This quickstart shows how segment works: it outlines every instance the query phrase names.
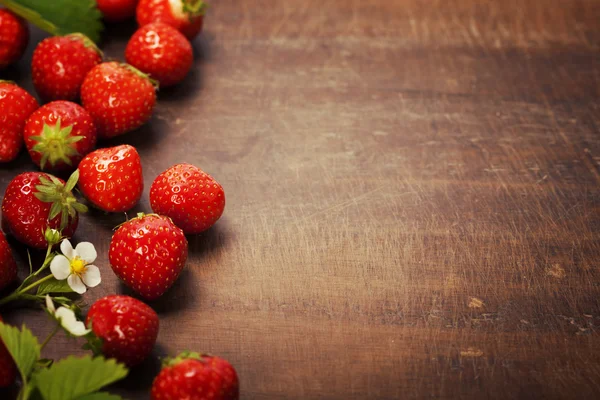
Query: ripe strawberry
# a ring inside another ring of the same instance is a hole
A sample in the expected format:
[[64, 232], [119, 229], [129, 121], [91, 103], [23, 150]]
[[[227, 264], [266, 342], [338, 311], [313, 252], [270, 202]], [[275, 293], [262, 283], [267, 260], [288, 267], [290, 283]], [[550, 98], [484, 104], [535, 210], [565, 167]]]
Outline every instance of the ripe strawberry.
[[138, 0], [97, 0], [97, 8], [101, 11], [103, 15], [105, 20], [111, 22], [117, 22], [125, 20], [134, 16]]
[[72, 170], [77, 167], [82, 158], [93, 149], [96, 143], [96, 131], [91, 116], [84, 108], [72, 102], [59, 100], [47, 104], [39, 108], [28, 118], [23, 135], [25, 143], [33, 162], [43, 169], [57, 171]]
[[[15, 364], [13, 358], [6, 348], [4, 344], [0, 338], [0, 388], [5, 388], [11, 386], [15, 382], [17, 374], [17, 369]], [[3, 322], [2, 318], [0, 316], [0, 322]]]
[[156, 213], [170, 217], [176, 225], [182, 229], [186, 234], [194, 234], [209, 229], [222, 215], [225, 205], [225, 196], [222, 186], [209, 175], [199, 168], [189, 164], [178, 164], [171, 167], [159, 175], [154, 181], [150, 189], [150, 201], [152, 209]]
[[81, 99], [83, 105], [93, 118], [100, 138], [108, 138], [120, 135], [138, 128], [148, 121], [151, 116], [156, 100], [155, 86], [149, 77], [130, 65], [116, 62], [105, 62], [93, 68], [87, 75], [81, 88]]
[[16, 263], [13, 257], [11, 249], [3, 233], [0, 231], [0, 292], [5, 288], [11, 283], [17, 279], [17, 268]]
[[48, 247], [44, 234], [47, 227], [61, 230], [64, 237], [72, 237], [78, 225], [78, 213], [88, 211], [85, 206], [77, 202], [71, 191], [76, 184], [78, 177], [78, 171], [75, 171], [66, 184], [63, 180], [48, 174], [37, 172], [30, 172], [17, 175], [8, 185], [2, 204], [2, 227], [5, 232], [13, 234], [17, 240], [31, 247], [42, 249]]
[[193, 62], [193, 52], [189, 41], [176, 29], [164, 23], [157, 22], [146, 25], [137, 30], [128, 42], [125, 54], [127, 62], [142, 71], [159, 81], [161, 87], [166, 87], [174, 85], [182, 81], [190, 70]]
[[23, 141], [23, 130], [27, 119], [39, 106], [37, 102], [28, 92], [11, 82], [0, 80], [0, 162], [8, 162], [14, 160], [17, 156], [21, 148]]
[[172, 26], [181, 32], [190, 40], [194, 38], [202, 29], [203, 19], [207, 6], [202, 0], [140, 0], [137, 7], [136, 12], [137, 22], [140, 27], [153, 22], [162, 22]]
[[116, 147], [99, 149], [87, 155], [79, 165], [80, 176], [78, 185], [80, 190], [85, 197], [98, 208], [108, 212], [124, 212], [130, 210], [140, 200], [143, 190], [143, 178], [140, 158], [135, 148], [129, 145], [121, 145]]
[[46, 38], [38, 44], [33, 54], [32, 63], [32, 75], [35, 88], [42, 99], [49, 100], [76, 100], [79, 96], [80, 88], [86, 75], [91, 69], [102, 61], [101, 52], [87, 36], [79, 33], [75, 33], [64, 36], [57, 36]]
[[0, 69], [12, 64], [20, 59], [26, 49], [29, 39], [29, 29], [26, 21], [7, 9], [0, 9]]
[[168, 290], [178, 277], [186, 262], [188, 251], [188, 244], [183, 232], [167, 217], [154, 214], [145, 215], [141, 213], [136, 217], [126, 222], [119, 227], [112, 238], [109, 251], [109, 261], [114, 272], [127, 285], [147, 300], [152, 300], [159, 297]]
[[173, 359], [167, 359], [163, 364], [163, 368], [153, 382], [151, 393], [151, 400], [178, 400], [182, 399], [193, 400], [239, 400], [239, 382], [237, 374], [233, 366], [225, 360], [218, 357], [195, 353], [183, 353]]
[[109, 295], [98, 300], [91, 306], [86, 319], [86, 325], [91, 327], [93, 332], [103, 343], [95, 349], [96, 353], [100, 353], [109, 358], [114, 358], [130, 367], [137, 365], [144, 361], [152, 351], [159, 332], [159, 317], [153, 309], [141, 301], [125, 295]]

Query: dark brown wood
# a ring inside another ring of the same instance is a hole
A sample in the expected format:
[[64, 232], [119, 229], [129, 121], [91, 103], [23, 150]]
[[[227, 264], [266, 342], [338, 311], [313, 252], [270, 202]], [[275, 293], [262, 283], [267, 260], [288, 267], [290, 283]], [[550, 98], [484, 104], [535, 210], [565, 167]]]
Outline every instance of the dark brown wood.
[[[228, 358], [239, 370], [243, 399], [367, 399], [422, 398], [567, 399], [600, 398], [600, 168], [600, 2], [591, 0], [506, 1], [337, 0], [241, 1], [213, 1], [203, 35], [194, 42], [197, 62], [185, 84], [159, 93], [160, 102], [150, 123], [137, 132], [102, 144], [133, 143], [142, 155], [147, 193], [136, 210], [149, 211], [147, 189], [157, 174], [176, 162], [189, 161], [212, 173], [226, 188], [227, 206], [223, 219], [209, 232], [190, 238], [191, 254], [187, 268], [173, 289], [152, 305], [161, 315], [161, 330], [155, 356], [115, 389], [132, 398], [145, 398], [158, 366], [157, 357], [186, 349], [207, 351]], [[125, 217], [94, 212], [84, 217], [75, 240], [94, 242], [99, 250], [104, 283], [83, 297], [88, 304], [109, 293], [130, 293], [115, 279], [106, 257], [112, 228]], [[120, 59], [132, 26], [108, 26], [104, 48], [108, 56]], [[39, 336], [51, 329], [40, 311], [10, 312], [8, 321], [29, 323]], [[0, 171], [1, 190], [16, 173], [33, 169], [24, 153], [17, 162]], [[48, 356], [65, 356], [80, 344], [59, 336], [48, 350]], [[8, 73], [31, 89], [27, 58]]]

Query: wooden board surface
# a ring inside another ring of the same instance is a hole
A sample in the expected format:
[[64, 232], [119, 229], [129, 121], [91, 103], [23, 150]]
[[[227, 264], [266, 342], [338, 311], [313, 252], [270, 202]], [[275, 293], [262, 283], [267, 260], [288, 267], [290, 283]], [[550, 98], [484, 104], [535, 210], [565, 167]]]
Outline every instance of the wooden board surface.
[[[133, 399], [143, 399], [158, 368], [158, 357], [185, 349], [209, 351], [229, 359], [239, 371], [243, 399], [367, 399], [416, 398], [569, 399], [600, 398], [600, 138], [600, 2], [591, 0], [515, 0], [493, 1], [459, 0], [324, 0], [248, 1], [214, 0], [203, 35], [194, 42], [197, 62], [186, 83], [177, 88], [163, 91], [153, 119], [142, 130], [102, 144], [130, 143], [137, 146], [142, 156], [147, 191], [137, 210], [149, 211], [147, 190], [156, 175], [174, 163], [188, 161], [205, 169], [223, 184], [227, 198], [226, 214], [210, 232], [189, 238], [192, 253], [186, 269], [173, 289], [152, 305], [161, 316], [161, 330], [154, 356], [115, 390]], [[88, 303], [109, 293], [129, 293], [110, 272], [107, 254], [112, 228], [125, 217], [94, 212], [84, 217], [75, 239], [95, 242], [105, 283], [84, 297]], [[104, 49], [109, 57], [121, 58], [131, 27], [108, 27]], [[34, 310], [7, 314], [12, 323], [28, 322], [40, 337], [50, 329], [43, 314]], [[17, 162], [0, 171], [1, 191], [16, 173], [33, 169], [24, 153]], [[58, 336], [47, 355], [66, 356], [80, 344]], [[9, 75], [31, 89], [27, 57]]]

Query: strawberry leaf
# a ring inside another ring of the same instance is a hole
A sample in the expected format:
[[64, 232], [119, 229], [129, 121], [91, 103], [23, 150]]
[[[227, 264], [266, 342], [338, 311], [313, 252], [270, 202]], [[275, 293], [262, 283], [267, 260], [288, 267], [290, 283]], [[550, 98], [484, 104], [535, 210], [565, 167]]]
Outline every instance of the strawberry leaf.
[[60, 281], [54, 278], [51, 279], [40, 284], [38, 287], [37, 295], [40, 296], [53, 293], [73, 293], [73, 291], [69, 285], [68, 286], [67, 280]]
[[28, 379], [40, 356], [40, 346], [36, 337], [32, 334], [30, 330], [23, 326], [21, 330], [6, 324], [0, 322], [0, 337], [14, 360], [23, 382], [23, 386], [26, 387]]
[[122, 397], [106, 392], [98, 392], [90, 394], [80, 397], [79, 397], [75, 400], [122, 400]]
[[89, 395], [108, 385], [125, 377], [128, 372], [127, 368], [113, 359], [106, 359], [102, 357], [93, 358], [89, 356], [79, 357], [70, 356], [65, 359], [54, 363], [50, 368], [38, 371], [33, 375], [32, 379], [38, 391], [45, 400], [84, 399], [112, 399], [112, 397], [90, 397]]
[[97, 9], [95, 0], [0, 0], [0, 4], [26, 19], [33, 24], [53, 35], [65, 35], [71, 33], [77, 32], [87, 35], [93, 42], [98, 42], [100, 38], [100, 33], [103, 28], [100, 11]]

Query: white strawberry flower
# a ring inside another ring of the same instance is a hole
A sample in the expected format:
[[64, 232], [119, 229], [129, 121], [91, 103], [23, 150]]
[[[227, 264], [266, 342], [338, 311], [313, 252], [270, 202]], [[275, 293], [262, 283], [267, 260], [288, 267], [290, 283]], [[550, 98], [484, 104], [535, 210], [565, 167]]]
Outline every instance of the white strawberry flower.
[[60, 247], [62, 254], [57, 254], [51, 262], [50, 267], [53, 276], [58, 280], [62, 280], [66, 279], [69, 286], [77, 293], [81, 294], [85, 293], [88, 287], [93, 288], [101, 283], [101, 278], [99, 268], [91, 264], [97, 259], [97, 253], [92, 243], [86, 242], [79, 243], [74, 250], [69, 240], [65, 239], [61, 243]]
[[46, 294], [46, 306], [49, 312], [61, 325], [67, 332], [74, 336], [84, 336], [88, 334], [92, 330], [86, 329], [83, 321], [78, 321], [73, 310], [62, 306], [56, 309], [52, 300], [50, 296]]

